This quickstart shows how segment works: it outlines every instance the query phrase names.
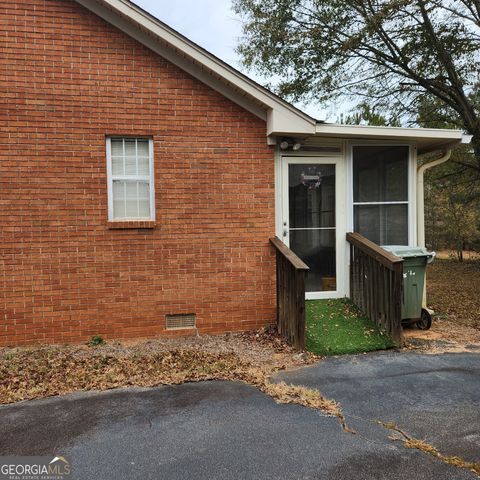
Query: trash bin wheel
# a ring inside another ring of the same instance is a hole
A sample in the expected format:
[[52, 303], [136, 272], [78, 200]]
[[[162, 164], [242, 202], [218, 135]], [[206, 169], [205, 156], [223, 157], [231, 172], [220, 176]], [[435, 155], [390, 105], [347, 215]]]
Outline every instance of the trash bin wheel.
[[432, 323], [432, 319], [430, 314], [427, 310], [423, 309], [422, 309], [421, 313], [421, 317], [416, 323], [417, 327], [421, 330], [427, 330], [431, 328]]

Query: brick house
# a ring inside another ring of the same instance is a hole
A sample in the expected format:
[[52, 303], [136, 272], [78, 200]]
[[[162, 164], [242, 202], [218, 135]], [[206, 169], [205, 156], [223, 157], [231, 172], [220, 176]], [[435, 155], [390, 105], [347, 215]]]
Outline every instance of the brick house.
[[380, 244], [418, 244], [423, 242], [423, 189], [416, 165], [418, 156], [438, 150], [447, 155], [454, 144], [468, 140], [458, 131], [347, 126], [319, 122], [280, 99], [127, 0], [4, 0], [0, 6], [0, 111], [1, 289], [0, 346], [84, 341], [96, 333], [109, 338], [129, 338], [190, 332], [215, 333], [252, 329], [276, 321], [275, 254], [268, 239], [276, 235], [311, 267], [307, 280], [307, 298], [343, 297], [348, 294], [348, 250], [344, 233], [354, 229]]

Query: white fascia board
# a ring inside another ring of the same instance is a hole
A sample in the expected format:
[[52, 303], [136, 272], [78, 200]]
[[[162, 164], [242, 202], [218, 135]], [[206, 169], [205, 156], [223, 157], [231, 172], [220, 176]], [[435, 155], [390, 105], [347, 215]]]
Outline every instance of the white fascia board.
[[318, 124], [316, 128], [316, 136], [330, 136], [342, 138], [357, 139], [365, 139], [415, 141], [420, 145], [425, 144], [425, 151], [429, 151], [449, 145], [450, 146], [460, 143], [469, 143], [472, 137], [464, 134], [461, 130], [439, 129], [415, 128], [391, 127], [381, 127], [357, 125]]
[[[278, 128], [312, 134], [315, 130], [316, 120], [281, 99], [258, 84], [166, 25], [137, 6], [127, 0], [75, 0], [80, 4], [126, 33], [177, 66], [260, 118], [267, 121], [267, 135], [271, 135]], [[285, 124], [289, 124], [291, 128], [287, 128]], [[255, 101], [248, 99], [252, 97]]]
[[316, 129], [316, 122], [309, 124], [291, 112], [273, 108], [268, 110], [267, 119], [267, 135], [272, 136], [299, 136], [303, 137], [315, 135]]

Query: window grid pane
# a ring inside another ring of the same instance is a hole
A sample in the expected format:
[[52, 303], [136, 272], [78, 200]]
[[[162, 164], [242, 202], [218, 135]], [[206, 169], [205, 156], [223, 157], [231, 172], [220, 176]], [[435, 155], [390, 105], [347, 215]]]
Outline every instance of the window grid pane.
[[151, 219], [150, 181], [150, 141], [146, 139], [122, 138], [111, 139], [111, 149], [112, 195], [113, 219]]
[[354, 164], [353, 180], [354, 186], [354, 202], [378, 202], [401, 201], [408, 201], [408, 167], [409, 151], [408, 147], [388, 146], [358, 146], [353, 148]]
[[151, 213], [150, 208], [150, 186], [148, 182], [141, 181], [121, 180], [113, 180], [113, 196], [114, 218], [149, 218]]
[[408, 183], [408, 177], [409, 147], [391, 146], [387, 147], [379, 146], [359, 146], [353, 148], [353, 189], [354, 229], [372, 241], [380, 245], [409, 245], [409, 231], [408, 212], [409, 206]]
[[408, 204], [403, 205], [363, 205], [354, 207], [355, 227], [355, 231], [360, 233], [370, 240], [379, 245], [408, 245]]

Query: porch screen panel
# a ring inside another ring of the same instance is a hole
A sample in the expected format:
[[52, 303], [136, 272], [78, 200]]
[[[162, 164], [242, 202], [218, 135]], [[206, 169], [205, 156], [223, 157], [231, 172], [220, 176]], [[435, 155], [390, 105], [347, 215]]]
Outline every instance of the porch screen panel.
[[409, 223], [408, 219], [409, 203], [408, 166], [409, 162], [409, 146], [355, 146], [353, 150], [353, 191], [354, 229], [372, 241], [380, 245], [408, 245], [409, 239]]

